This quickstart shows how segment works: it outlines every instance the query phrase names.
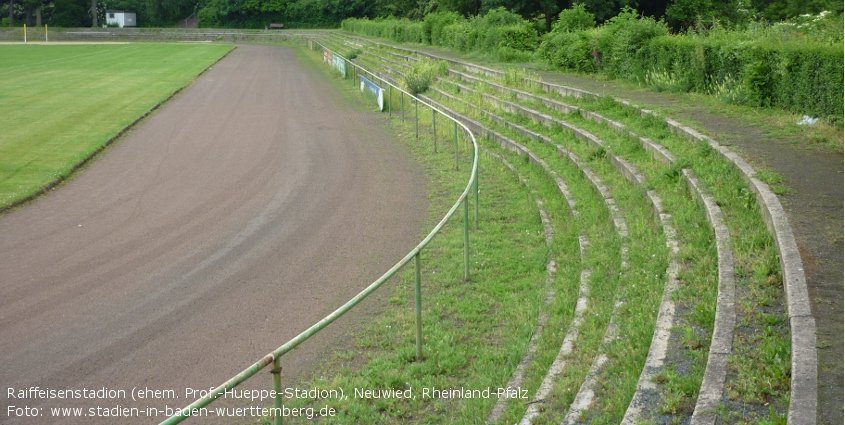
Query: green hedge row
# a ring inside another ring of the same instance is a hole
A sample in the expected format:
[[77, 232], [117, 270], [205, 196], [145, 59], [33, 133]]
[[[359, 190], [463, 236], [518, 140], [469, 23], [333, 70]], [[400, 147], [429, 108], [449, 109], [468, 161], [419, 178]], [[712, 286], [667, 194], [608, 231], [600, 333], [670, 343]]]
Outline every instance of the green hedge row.
[[466, 19], [453, 12], [438, 12], [427, 15], [422, 22], [413, 22], [406, 19], [386, 18], [374, 20], [352, 18], [344, 20], [341, 25], [344, 30], [361, 34], [388, 39], [399, 42], [419, 43], [448, 48], [461, 52], [478, 52], [490, 55], [501, 61], [528, 61], [532, 59], [534, 50], [539, 46], [539, 36], [534, 26], [517, 14], [499, 8], [488, 12], [485, 16]]
[[784, 37], [776, 25], [759, 33], [719, 30], [708, 34], [670, 35], [666, 25], [649, 17], [640, 17], [634, 9], [625, 8], [620, 14], [597, 27], [591, 14], [577, 6], [563, 11], [553, 31], [541, 37], [530, 23], [519, 16], [503, 9], [492, 10], [485, 16], [466, 19], [454, 12], [440, 12], [427, 15], [422, 22], [391, 18], [377, 20], [349, 19], [342, 22], [343, 30], [401, 42], [426, 44], [448, 48], [461, 52], [481, 52], [502, 61], [527, 61], [538, 58], [556, 68], [580, 72], [601, 73], [611, 77], [641, 82], [660, 90], [710, 93], [730, 103], [783, 108], [796, 113], [825, 118], [833, 122], [841, 122], [843, 117], [843, 65], [845, 61], [841, 37], [825, 42], [806, 37]]
[[554, 67], [579, 72], [599, 72], [614, 78], [623, 78], [644, 83], [657, 89], [681, 92], [699, 92], [717, 95], [726, 102], [756, 106], [773, 106], [797, 113], [826, 118], [830, 121], [841, 122], [843, 114], [843, 50], [841, 42], [824, 42], [805, 37], [790, 37], [773, 30], [762, 30], [757, 33], [721, 30], [706, 34], [670, 35], [664, 24], [647, 17], [639, 17], [631, 10], [627, 9], [600, 27], [585, 29], [583, 25], [564, 24], [565, 19], [585, 12], [574, 9], [561, 12], [560, 24], [550, 33], [545, 35], [538, 50], [538, 56]]
[[643, 47], [641, 68], [668, 74], [680, 90], [706, 92], [723, 95], [734, 92], [732, 101], [757, 106], [774, 106], [798, 113], [841, 120], [843, 112], [843, 48], [809, 42], [778, 44], [766, 43], [737, 43], [724, 40], [679, 36], [664, 36], [653, 39]]

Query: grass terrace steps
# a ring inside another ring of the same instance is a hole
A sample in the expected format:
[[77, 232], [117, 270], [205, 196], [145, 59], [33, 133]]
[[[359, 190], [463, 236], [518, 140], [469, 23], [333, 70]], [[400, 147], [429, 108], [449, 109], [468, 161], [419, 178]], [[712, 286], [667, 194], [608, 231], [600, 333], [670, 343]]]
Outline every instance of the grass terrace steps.
[[713, 333], [702, 383], [690, 423], [696, 425], [714, 424], [716, 420], [716, 412], [724, 393], [728, 359], [732, 351], [736, 318], [736, 298], [734, 257], [729, 230], [725, 224], [724, 215], [721, 209], [713, 197], [706, 193], [698, 179], [690, 169], [684, 169], [683, 172], [690, 191], [705, 207], [708, 221], [713, 229], [717, 247], [719, 272], [719, 286]]
[[[654, 156], [662, 161], [670, 164], [674, 161], [674, 157], [663, 148], [647, 139], [640, 137], [639, 139], [642, 145], [654, 153]], [[619, 131], [624, 131], [624, 126], [618, 123], [610, 122], [612, 123], [611, 127]], [[595, 119], [598, 115], [593, 114], [590, 118]], [[730, 338], [727, 342], [727, 347], [730, 347]], [[719, 347], [725, 347], [725, 344], [718, 344]], [[721, 396], [721, 391], [718, 392]]]
[[[517, 144], [507, 146], [507, 149], [519, 152], [519, 154], [530, 158], [536, 158], [538, 157]], [[595, 226], [590, 226], [592, 227], [592, 231], [598, 234], [594, 237], [600, 238], [607, 234], [605, 229], [601, 229]], [[582, 273], [582, 276], [589, 277], [589, 273], [586, 274]], [[579, 303], [584, 304], [583, 298]], [[591, 217], [597, 217], [594, 213]], [[505, 420], [504, 423], [510, 422], [511, 421]], [[560, 188], [559, 183], [556, 183]], [[597, 233], [596, 230], [601, 230]], [[579, 285], [582, 287], [585, 285]], [[444, 107], [443, 109], [448, 109]], [[500, 138], [500, 143], [502, 140]], [[581, 239], [579, 237], [579, 242]], [[519, 406], [515, 406], [518, 408]]]
[[[583, 269], [580, 276], [579, 294], [574, 317], [556, 358], [550, 367], [526, 412], [522, 419], [521, 424], [529, 423], [538, 416], [545, 400], [554, 386], [554, 381], [564, 371], [567, 356], [571, 353], [578, 336], [580, 326], [583, 322], [588, 303], [589, 291], [588, 282], [592, 273], [592, 269]], [[494, 133], [493, 138], [498, 139], [505, 148], [527, 156], [531, 161], [541, 165], [546, 173], [554, 179], [557, 186], [569, 205], [574, 219], [579, 213], [575, 208], [576, 204], [565, 183], [546, 163], [532, 152], [515, 142], [508, 140], [503, 136]], [[506, 121], [487, 111], [486, 116], [496, 121], [501, 125], [510, 127], [525, 136], [551, 144], [555, 144], [549, 138], [541, 134], [533, 132], [521, 126]], [[588, 238], [583, 234], [578, 237], [582, 261], [584, 263], [585, 253], [589, 244]], [[500, 416], [500, 410], [496, 409], [491, 414], [487, 422], [491, 423], [496, 421]], [[462, 102], [467, 106], [472, 106], [461, 100], [452, 98], [458, 102]], [[597, 190], [606, 192], [605, 187], [601, 186]], [[436, 91], [448, 97], [449, 96], [437, 88]], [[498, 402], [497, 408], [503, 404]], [[479, 133], [485, 131], [479, 129]]]
[[[633, 163], [647, 165], [648, 186], [670, 185], [681, 186], [702, 206], [685, 205], [672, 193], [667, 203], [674, 219], [697, 224], [695, 216], [708, 218], [709, 241], [698, 242], [713, 261], [697, 261], [698, 254], [683, 248], [680, 257], [686, 268], [681, 273], [679, 321], [670, 344], [670, 358], [678, 351], [685, 352], [688, 358], [672, 358], [667, 372], [657, 374], [656, 379], [663, 388], [656, 419], [661, 422], [679, 414], [695, 418], [696, 423], [730, 422], [741, 420], [731, 410], [745, 410], [753, 413], [759, 421], [776, 420], [789, 400], [789, 384], [782, 381], [783, 372], [789, 377], [789, 364], [777, 359], [789, 355], [785, 308], [778, 301], [778, 253], [771, 246], [787, 246], [789, 238], [773, 239], [761, 231], [762, 224], [753, 200], [763, 198], [763, 214], [773, 209], [762, 194], [767, 187], [761, 180], [753, 181], [753, 171], [736, 156], [714, 142], [675, 123], [610, 99], [589, 97], [567, 98], [564, 103], [557, 94], [542, 96], [522, 90], [503, 100], [503, 89], [486, 87], [487, 81], [475, 81], [453, 72], [449, 82], [440, 82], [432, 93], [462, 107], [485, 106], [478, 119], [505, 128], [502, 132], [518, 132], [516, 137], [527, 137], [545, 142], [558, 137], [559, 130], [528, 122], [524, 117], [503, 111], [494, 102], [527, 112], [525, 108], [584, 128], [613, 143], [613, 153], [633, 157]], [[730, 336], [734, 328], [721, 312], [730, 310], [723, 301], [730, 297], [731, 247], [736, 250], [737, 290], [737, 345], [731, 355]], [[691, 297], [687, 283], [696, 280], [711, 281], [710, 286], [719, 286], [719, 302], [696, 304], [683, 300]], [[789, 308], [790, 321], [800, 328], [813, 325], [798, 309]], [[795, 411], [808, 403], [804, 401], [790, 404], [790, 421], [795, 420]], [[702, 238], [700, 232], [693, 236], [680, 225], [682, 239]], [[781, 267], [788, 281], [800, 280], [789, 273], [789, 264]], [[714, 375], [711, 370], [727, 362], [727, 374], [723, 371]], [[748, 375], [758, 369], [763, 370], [764, 380]], [[730, 240], [730, 234], [747, 236], [745, 241]], [[726, 380], [725, 390], [709, 384]], [[776, 234], [784, 234], [782, 223], [773, 227]], [[720, 213], [725, 219], [721, 225], [712, 218]], [[813, 381], [813, 375], [799, 384], [808, 387]], [[669, 129], [681, 129], [683, 137], [670, 133]], [[713, 344], [701, 343], [713, 333]], [[792, 376], [796, 376], [794, 364], [797, 356], [792, 356]], [[802, 335], [793, 326], [792, 339]], [[690, 382], [698, 380], [693, 391], [689, 390]], [[714, 414], [708, 406], [721, 405]], [[767, 412], [765, 404], [779, 407]], [[390, 57], [399, 59], [401, 54], [391, 52]], [[662, 194], [678, 188], [662, 188]], [[718, 273], [711, 273], [715, 266], [718, 260]], [[473, 89], [482, 94], [470, 97]], [[687, 137], [700, 141], [690, 144]]]
[[[526, 412], [522, 419], [521, 423], [528, 423], [537, 416], [546, 398], [554, 386], [554, 381], [564, 370], [566, 357], [571, 353], [575, 344], [588, 307], [589, 291], [588, 283], [593, 269], [583, 268], [580, 273], [578, 298], [572, 320], [557, 356], [549, 367]], [[576, 203], [565, 182], [541, 159], [535, 154], [515, 142], [500, 137], [498, 142], [526, 155], [531, 162], [541, 165], [545, 173], [554, 179], [557, 188], [568, 204], [570, 214], [573, 219], [577, 217], [579, 213], [575, 208]], [[536, 350], [529, 349], [511, 381], [507, 383], [509, 387], [518, 387], [524, 380], [525, 370], [532, 360]], [[504, 413], [508, 399], [499, 399], [495, 407], [488, 417], [486, 423], [496, 423]], [[589, 241], [582, 231], [578, 238], [580, 257], [581, 262], [585, 263]], [[509, 168], [515, 169], [512, 165], [503, 159]]]
[[[605, 336], [610, 336], [604, 339], [606, 343], [613, 339], [615, 326], [608, 326], [609, 331], [605, 332]], [[626, 227], [623, 220], [617, 216], [615, 221], [617, 225], [620, 232], [624, 234], [626, 229], [624, 228]], [[607, 198], [608, 202], [609, 208], [615, 209], [615, 204], [610, 197]], [[610, 193], [601, 185], [598, 186], [600, 192], [604, 192], [606, 194]], [[580, 393], [582, 394], [587, 394], [590, 392], [585, 390]], [[593, 174], [587, 170], [585, 173], [589, 176]], [[602, 357], [599, 357], [599, 362], [594, 364], [601, 364]], [[621, 303], [617, 303], [615, 309], [622, 305]], [[593, 375], [595, 375], [597, 368], [593, 368]], [[514, 150], [520, 150], [518, 147]], [[582, 167], [586, 168], [582, 163]], [[584, 387], [588, 390], [590, 388]], [[580, 399], [584, 399], [583, 397]], [[578, 406], [576, 403], [576, 407]], [[596, 380], [592, 379], [594, 381]]]
[[[662, 147], [646, 138], [640, 137], [639, 138], [642, 145], [653, 152], [657, 157], [665, 162], [671, 163], [670, 154]], [[600, 115], [590, 112], [586, 112], [582, 109], [578, 112], [584, 117], [599, 122], [603, 123], [619, 131], [625, 131], [625, 125], [608, 119], [607, 119]], [[637, 137], [633, 132], [629, 132], [632, 136]]]
[[[618, 223], [621, 221], [617, 219], [617, 223]], [[611, 333], [607, 333], [610, 335], [612, 335], [612, 332], [609, 332]], [[613, 329], [613, 327], [609, 328], [612, 329]], [[607, 339], [609, 339], [608, 337]]]
[[[706, 204], [708, 220], [715, 229], [719, 253], [720, 286], [713, 341], [708, 359], [708, 370], [705, 374], [705, 383], [701, 386], [708, 389], [699, 399], [692, 422], [699, 423], [700, 418], [706, 417], [715, 419], [715, 414], [706, 415], [702, 412], [713, 411], [723, 392], [726, 369], [725, 364], [725, 354], [729, 354], [733, 337], [733, 323], [735, 322], [734, 295], [733, 257], [727, 230], [724, 225], [720, 208], [709, 195], [704, 194], [703, 189], [691, 170], [683, 169], [684, 176], [690, 186], [690, 191]], [[669, 165], [676, 163], [676, 158], [664, 148], [648, 139], [627, 131], [623, 124], [609, 120], [600, 115], [589, 112], [589, 118], [639, 139], [644, 148], [652, 152], [655, 158]], [[655, 333], [652, 350], [659, 346], [658, 342], [667, 339], [671, 321], [663, 312], [674, 310], [674, 303], [670, 301], [671, 293], [670, 289], [678, 285], [674, 282], [667, 282], [667, 290], [664, 294], [661, 310], [661, 316], [657, 321], [666, 323], [657, 327], [662, 331]], [[504, 125], [508, 125], [524, 134], [539, 140], [544, 139], [548, 142], [548, 138], [483, 110], [488, 117]], [[635, 395], [630, 408], [631, 415], [626, 415], [626, 421], [633, 421], [635, 406], [644, 405], [646, 397]], [[656, 374], [646, 372], [645, 368], [638, 387], [653, 389], [650, 382]], [[659, 199], [654, 191], [649, 191], [649, 196], [658, 213], [662, 215]], [[465, 107], [473, 106], [439, 89], [434, 89], [438, 94], [451, 99], [456, 102], [463, 102]], [[665, 216], [660, 218], [666, 234], [674, 234], [671, 224]], [[672, 263], [667, 275], [676, 281], [678, 264]], [[666, 347], [664, 343], [661, 347], [662, 352], [649, 356], [660, 359], [664, 358]], [[653, 360], [648, 362], [650, 368], [654, 369], [657, 361]], [[632, 178], [637, 175], [633, 170], [626, 173]], [[644, 184], [643, 176], [636, 177], [640, 184]]]
[[[525, 382], [526, 369], [531, 365], [537, 352], [539, 341], [545, 327], [549, 324], [550, 315], [547, 310], [552, 304], [556, 296], [556, 292], [553, 285], [557, 268], [554, 259], [550, 256], [547, 266], [547, 272], [544, 304], [544, 309], [540, 314], [534, 331], [523, 356], [507, 385], [507, 388], [522, 388]], [[516, 174], [524, 186], [528, 187], [537, 204], [543, 222], [546, 245], [551, 248], [555, 232], [548, 214], [544, 208], [544, 203], [540, 198], [537, 190], [532, 188], [529, 180], [520, 174], [516, 167], [501, 156], [488, 150], [484, 152], [498, 159], [515, 174]], [[515, 397], [499, 397], [485, 423], [494, 423], [499, 420], [504, 413], [510, 399], [519, 397], [517, 392]]]
[[[697, 142], [703, 142], [708, 144], [741, 171], [743, 178], [754, 193], [757, 201], [762, 207], [761, 213], [768, 229], [774, 234], [779, 253], [779, 260], [782, 271], [791, 331], [791, 345], [797, 349], [792, 350], [791, 362], [792, 376], [789, 418], [789, 423], [814, 423], [815, 419], [818, 379], [816, 370], [817, 360], [815, 345], [815, 322], [809, 309], [809, 299], [802, 262], [789, 224], [782, 206], [770, 186], [759, 178], [756, 171], [734, 152], [710, 138], [667, 117], [665, 123], [671, 131]], [[503, 74], [499, 71], [451, 60], [454, 65], [463, 64], [467, 70], [480, 72], [488, 76]], [[566, 95], [572, 93], [568, 87], [541, 83], [544, 91]], [[653, 111], [639, 110], [644, 115], [653, 115]], [[629, 102], [621, 100], [620, 103], [631, 107]]]

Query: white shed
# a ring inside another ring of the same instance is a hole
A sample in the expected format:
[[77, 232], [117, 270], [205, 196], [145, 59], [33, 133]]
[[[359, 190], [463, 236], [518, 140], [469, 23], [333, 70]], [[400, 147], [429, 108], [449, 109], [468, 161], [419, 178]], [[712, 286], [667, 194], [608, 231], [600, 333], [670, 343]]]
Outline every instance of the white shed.
[[132, 12], [109, 10], [105, 11], [106, 23], [108, 25], [116, 25], [121, 28], [126, 27], [136, 27], [136, 13]]

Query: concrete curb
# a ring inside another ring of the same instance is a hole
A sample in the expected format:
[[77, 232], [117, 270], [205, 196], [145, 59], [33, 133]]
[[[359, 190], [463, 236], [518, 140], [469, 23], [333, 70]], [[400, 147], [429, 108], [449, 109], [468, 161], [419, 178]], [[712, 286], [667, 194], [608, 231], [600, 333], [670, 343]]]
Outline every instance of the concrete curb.
[[719, 286], [714, 327], [704, 377], [700, 388], [699, 395], [690, 423], [694, 425], [713, 425], [716, 420], [715, 412], [723, 396], [729, 357], [732, 351], [732, 344], [736, 319], [734, 263], [729, 231], [724, 222], [722, 211], [714, 199], [703, 191], [702, 186], [690, 169], [681, 170], [687, 180], [689, 192], [704, 205], [709, 223], [713, 229], [716, 238], [719, 269]]
[[780, 263], [783, 274], [791, 331], [792, 357], [791, 395], [787, 421], [791, 424], [816, 424], [818, 397], [818, 383], [815, 321], [810, 309], [809, 297], [803, 265], [797, 245], [786, 215], [782, 205], [767, 184], [756, 178], [756, 171], [737, 154], [714, 140], [672, 120], [666, 119], [667, 125], [678, 134], [683, 135], [695, 141], [708, 143], [711, 147], [734, 164], [755, 194], [758, 202], [762, 207], [761, 214], [768, 229], [774, 234], [780, 255]]

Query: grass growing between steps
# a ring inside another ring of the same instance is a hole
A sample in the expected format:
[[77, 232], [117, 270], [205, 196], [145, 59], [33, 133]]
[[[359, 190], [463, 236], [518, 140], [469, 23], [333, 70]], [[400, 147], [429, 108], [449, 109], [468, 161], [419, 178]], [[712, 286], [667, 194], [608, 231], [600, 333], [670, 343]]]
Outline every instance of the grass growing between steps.
[[[599, 347], [613, 307], [613, 298], [618, 280], [620, 257], [620, 241], [613, 227], [611, 218], [602, 198], [578, 170], [571, 166], [556, 167], [558, 174], [566, 183], [576, 203], [575, 209], [580, 213], [574, 218], [570, 217], [565, 207], [553, 208], [554, 202], [562, 202], [563, 198], [547, 173], [539, 165], [527, 163], [523, 157], [513, 156], [489, 141], [483, 141], [489, 148], [505, 156], [513, 163], [538, 191], [550, 214], [566, 214], [559, 219], [570, 224], [555, 223], [557, 231], [563, 224], [567, 240], [572, 239], [575, 250], [569, 249], [557, 253], [558, 270], [557, 278], [567, 280], [563, 288], [568, 292], [559, 294], [551, 310], [553, 318], [559, 317], [556, 326], [552, 320], [541, 338], [537, 356], [526, 372], [526, 385], [532, 398], [558, 353], [562, 342], [570, 326], [578, 291], [581, 270], [587, 268], [594, 270], [588, 285], [592, 295], [588, 304], [588, 314], [576, 342], [585, 367], [567, 366], [563, 378], [576, 382], [582, 382], [589, 368], [590, 354]], [[526, 403], [512, 401], [499, 423], [506, 424], [516, 423], [522, 418], [527, 407]], [[577, 250], [577, 234], [584, 234], [589, 241], [583, 263]], [[561, 407], [568, 407], [571, 397], [565, 406], [550, 405], [548, 412], [562, 412]], [[552, 158], [552, 163], [559, 160]]]
[[[343, 389], [347, 398], [340, 400], [285, 400], [285, 406], [319, 408], [328, 403], [339, 413], [336, 417], [320, 419], [325, 423], [478, 423], [483, 421], [495, 402], [496, 398], [424, 398], [423, 388], [479, 390], [504, 386], [521, 358], [535, 325], [542, 302], [548, 251], [543, 239], [542, 227], [535, 203], [513, 175], [496, 161], [481, 155], [480, 229], [470, 232], [471, 280], [463, 281], [463, 230], [461, 213], [452, 219], [422, 255], [423, 331], [424, 339], [422, 363], [415, 360], [413, 267], [405, 268], [391, 289], [392, 294], [383, 313], [358, 334], [352, 348], [339, 354], [308, 382], [300, 383], [299, 388]], [[459, 151], [461, 171], [455, 171], [450, 125], [440, 129], [441, 150], [436, 155], [432, 151], [430, 112], [420, 114], [421, 138], [416, 142], [413, 121], [403, 125], [394, 124], [398, 141], [406, 144], [424, 171], [429, 189], [430, 219], [421, 232], [427, 233], [455, 201], [468, 182], [469, 162], [463, 150]], [[411, 390], [412, 398], [355, 397], [355, 390]], [[300, 423], [294, 418], [286, 418], [289, 423]]]
[[[561, 413], [565, 413], [585, 377], [610, 321], [610, 313], [613, 309], [614, 295], [618, 289], [620, 269], [620, 240], [615, 231], [606, 205], [596, 191], [577, 169], [559, 157], [547, 146], [532, 146], [533, 151], [546, 160], [549, 164], [567, 184], [580, 214], [572, 220], [578, 232], [582, 232], [589, 241], [584, 262], [580, 260], [577, 251], [560, 257], [559, 275], [571, 275], [576, 291], [581, 268], [588, 268], [594, 270], [588, 283], [590, 290], [587, 314], [575, 344], [577, 348], [567, 359], [566, 367], [559, 381], [575, 391], [560, 391], [561, 385], [556, 386], [548, 400], [546, 411], [536, 422], [541, 423], [553, 419], [558, 423], [562, 418]], [[533, 395], [545, 376], [551, 363], [557, 355], [562, 341], [570, 323], [566, 320], [559, 332], [549, 334], [541, 343], [537, 357], [527, 373], [526, 385]], [[521, 172], [540, 187], [548, 184], [549, 177], [538, 165], [526, 164], [522, 159]], [[512, 403], [500, 424], [517, 423], [525, 412], [526, 403]], [[561, 313], [561, 317], [571, 318], [574, 305], [565, 305], [566, 313]], [[543, 189], [543, 199], [562, 196]], [[518, 165], [521, 159], [512, 157], [511, 162]]]
[[[642, 189], [635, 187], [621, 177], [601, 153], [566, 134], [555, 132], [556, 139], [586, 159], [587, 166], [596, 171], [611, 189], [615, 200], [627, 222], [630, 233], [630, 269], [619, 271], [621, 286], [609, 291], [604, 288], [594, 288], [590, 291], [600, 300], [590, 314], [604, 319], [599, 326], [585, 325], [583, 341], [579, 340], [580, 350], [572, 356], [571, 367], [552, 398], [553, 402], [540, 421], [548, 420], [559, 421], [556, 415], [566, 411], [585, 376], [598, 349], [608, 352], [611, 360], [601, 375], [613, 378], [602, 380], [604, 388], [597, 404], [599, 413], [594, 420], [611, 422], [620, 420], [634, 391], [650, 342], [663, 284], [666, 265], [666, 247], [653, 221], [654, 216]], [[560, 173], [567, 169], [574, 170], [574, 165], [560, 158], [551, 146], [525, 139], [500, 126], [496, 130], [523, 144], [550, 163], [551, 168]], [[619, 310], [620, 337], [603, 346], [601, 341], [608, 323], [614, 299], [625, 301]], [[573, 181], [583, 181], [582, 177], [574, 177]], [[602, 280], [602, 273], [593, 276]], [[495, 123], [485, 122], [490, 127]], [[597, 255], [608, 255], [599, 251]]]
[[[693, 272], [682, 276], [682, 290], [677, 300], [690, 307], [686, 308], [687, 314], [679, 314], [679, 323], [686, 323], [684, 317], [688, 315], [698, 320], [696, 324], [697, 332], [706, 335], [709, 343], [709, 333], [713, 325], [713, 309], [715, 304], [716, 270], [715, 248], [702, 209], [688, 197], [685, 183], [677, 178], [681, 175], [668, 167], [654, 161], [644, 151], [636, 141], [627, 140], [616, 132], [608, 130], [597, 124], [592, 130], [600, 135], [616, 154], [620, 154], [636, 164], [650, 179], [664, 201], [664, 209], [673, 215], [675, 224], [681, 230], [682, 253], [681, 258]], [[665, 384], [662, 414], [690, 414], [694, 405], [706, 361], [706, 347], [696, 341], [690, 350], [685, 350], [691, 359], [677, 358], [673, 360], [688, 373], [674, 373], [674, 364], [662, 378]], [[532, 126], [529, 120], [518, 116], [508, 116], [508, 121]], [[498, 128], [500, 132], [509, 133], [507, 129]], [[539, 152], [541, 148], [535, 146], [534, 151]], [[508, 115], [498, 110], [499, 115]], [[642, 322], [650, 321], [647, 316]], [[520, 136], [510, 134], [514, 139]], [[595, 124], [591, 120], [586, 124]], [[543, 132], [543, 128], [534, 128]], [[684, 304], [678, 308], [683, 310]], [[582, 120], [577, 115], [576, 120]]]
[[[659, 142], [679, 156], [679, 164], [663, 172], [679, 177], [681, 167], [690, 167], [700, 176], [726, 214], [726, 220], [732, 234], [733, 248], [737, 255], [738, 293], [738, 325], [728, 382], [728, 400], [725, 411], [738, 409], [755, 412], [742, 421], [767, 423], [781, 421], [788, 403], [790, 366], [789, 334], [776, 247], [761, 219], [755, 199], [733, 166], [706, 145], [693, 143], [669, 132], [663, 119], [651, 116], [641, 117], [639, 111], [608, 98], [590, 99], [562, 98], [567, 103], [600, 113], [625, 124], [630, 130]], [[706, 355], [700, 352], [708, 347], [712, 324], [715, 286], [710, 286], [709, 295], [702, 299], [699, 292], [682, 289], [678, 295], [683, 307], [691, 309], [683, 313], [677, 331], [681, 333], [681, 347], [686, 347], [687, 356], [690, 374], [670, 372], [662, 378], [667, 380], [663, 409], [666, 414], [690, 413], [698, 391], [689, 383], [695, 375], [701, 376]], [[638, 143], [604, 126], [582, 118], [577, 114], [562, 114], [535, 103], [518, 102], [573, 123], [617, 144], [618, 153], [639, 164], [643, 156], [638, 154]], [[714, 272], [711, 265], [709, 274], [698, 268], [689, 269], [681, 276], [687, 281], [712, 278]], [[778, 177], [763, 173], [762, 177], [770, 182], [776, 192], [782, 189], [777, 185]], [[531, 126], [526, 118], [502, 113], [508, 119]], [[534, 130], [543, 131], [543, 127], [534, 125]]]
[[[761, 218], [758, 204], [735, 168], [705, 144], [692, 142], [670, 133], [661, 119], [650, 117], [640, 118], [638, 112], [607, 98], [589, 102], [595, 104], [590, 109], [608, 116], [615, 112], [614, 117], [638, 133], [661, 143], [678, 156], [678, 164], [667, 171], [667, 176], [677, 176], [678, 184], [682, 184], [679, 171], [682, 166], [689, 167], [699, 176], [725, 213], [726, 223], [730, 229], [737, 269], [737, 329], [727, 382], [729, 410], [739, 409], [754, 411], [741, 420], [750, 423], [775, 423], [785, 420], [785, 410], [789, 402], [790, 354], [788, 321], [776, 245]], [[712, 315], [707, 304], [690, 304], [689, 319], [680, 328], [691, 356], [695, 356], [696, 347], [708, 345], [710, 332], [703, 329], [712, 329]], [[610, 140], [625, 140], [612, 136], [613, 130], [579, 117], [574, 117], [569, 121]], [[705, 276], [698, 267], [684, 274], [687, 281]], [[685, 300], [695, 301], [701, 293], [684, 291], [679, 294]], [[777, 177], [768, 176], [774, 190], [778, 192]], [[684, 387], [680, 382], [675, 388]]]
[[[575, 114], [562, 114], [531, 102], [518, 101], [512, 96], [503, 95], [481, 84], [461, 83], [564, 119], [590, 131], [608, 141], [611, 151], [636, 164], [648, 176], [648, 186], [658, 191], [664, 199], [664, 208], [671, 214], [681, 240], [682, 284], [674, 297], [678, 305], [678, 316], [670, 345], [669, 366], [657, 378], [663, 389], [661, 411], [670, 423], [691, 413], [701, 380], [713, 325], [717, 279], [714, 240], [702, 210], [688, 195], [680, 170], [689, 166], [700, 177], [725, 212], [737, 261], [738, 326], [728, 380], [728, 399], [722, 410], [722, 418], [730, 422], [777, 423], [782, 421], [789, 397], [789, 335], [776, 248], [770, 235], [763, 225], [754, 197], [731, 164], [707, 146], [695, 144], [670, 133], [662, 119], [650, 116], [642, 117], [639, 111], [606, 97], [578, 99], [542, 92], [537, 87], [499, 80], [509, 85], [592, 111], [624, 123], [627, 129], [664, 144], [680, 158], [678, 164], [670, 166], [655, 163], [637, 142], [601, 124], [586, 120]], [[496, 110], [479, 95], [461, 93], [447, 82], [438, 86], [489, 110]], [[548, 135], [552, 130], [531, 123], [524, 117], [493, 111], [498, 115]], [[776, 193], [784, 193], [777, 174], [761, 172], [759, 177], [770, 184]], [[747, 418], [739, 418], [730, 411], [751, 412]], [[497, 125], [476, 114], [475, 118], [490, 126]], [[518, 139], [513, 133], [497, 128], [499, 132]], [[518, 80], [519, 75], [506, 77]]]
[[[577, 152], [611, 189], [615, 200], [627, 222], [630, 233], [630, 269], [619, 271], [621, 285], [614, 290], [590, 289], [605, 303], [598, 302], [591, 314], [604, 319], [600, 325], [593, 328], [586, 324], [581, 348], [571, 361], [572, 366], [563, 380], [566, 385], [558, 387], [556, 399], [563, 402], [546, 409], [547, 415], [540, 420], [560, 420], [549, 416], [565, 411], [584, 378], [584, 373], [589, 367], [597, 349], [607, 352], [611, 360], [601, 374], [611, 378], [602, 380], [603, 386], [598, 405], [598, 414], [593, 420], [613, 422], [621, 419], [636, 385], [651, 340], [657, 308], [662, 290], [666, 265], [666, 251], [665, 244], [654, 223], [654, 217], [643, 190], [635, 187], [621, 177], [605, 158], [604, 154], [586, 146], [572, 137], [558, 132], [554, 136], [563, 144]], [[574, 170], [574, 166], [566, 160], [559, 159], [551, 146], [529, 140], [514, 134], [506, 128], [495, 129], [522, 143], [547, 161], [555, 171], [560, 173], [567, 169]], [[620, 337], [606, 345], [601, 343], [615, 298], [626, 302], [619, 309]], [[496, 125], [478, 116], [474, 116], [490, 126]], [[574, 181], [583, 181], [582, 177], [574, 177]], [[590, 346], [594, 349], [583, 348]]]

